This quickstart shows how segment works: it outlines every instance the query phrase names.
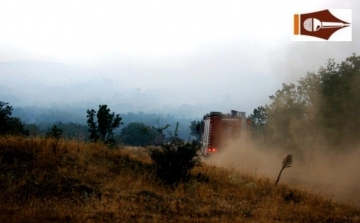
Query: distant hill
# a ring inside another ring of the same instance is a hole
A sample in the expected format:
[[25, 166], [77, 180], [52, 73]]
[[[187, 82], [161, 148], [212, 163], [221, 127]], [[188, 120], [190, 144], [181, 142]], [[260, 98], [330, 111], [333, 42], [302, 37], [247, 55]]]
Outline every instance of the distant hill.
[[[201, 78], [186, 79], [177, 85], [179, 77], [172, 79], [170, 73], [168, 79], [176, 88], [170, 86], [158, 84], [152, 88], [147, 89], [146, 86], [151, 86], [141, 78], [150, 71], [140, 67], [122, 68], [120, 70], [88, 68], [83, 66], [58, 63], [34, 62], [0, 62], [0, 100], [9, 103], [15, 107], [33, 107], [50, 108], [54, 107], [65, 108], [69, 107], [76, 108], [88, 108], [95, 107], [101, 104], [106, 104], [113, 110], [119, 113], [137, 112], [169, 114], [182, 118], [201, 118], [205, 114], [211, 111], [230, 112], [231, 109], [245, 111], [249, 115], [260, 103], [262, 99], [267, 100], [267, 94], [255, 97], [254, 93], [250, 98], [245, 94], [233, 95], [223, 90], [215, 91], [209, 90], [201, 84]], [[236, 89], [246, 92], [245, 88], [256, 82], [257, 87], [266, 76], [260, 75], [257, 80], [245, 79]], [[158, 70], [163, 75], [167, 75], [168, 70]], [[160, 81], [154, 79], [154, 84]], [[226, 83], [232, 82], [227, 78]], [[265, 86], [270, 85], [266, 81]]]

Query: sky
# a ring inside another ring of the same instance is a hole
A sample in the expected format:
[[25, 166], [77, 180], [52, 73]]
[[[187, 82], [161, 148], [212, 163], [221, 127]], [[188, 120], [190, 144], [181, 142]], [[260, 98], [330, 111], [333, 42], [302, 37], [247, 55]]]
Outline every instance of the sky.
[[[294, 83], [308, 72], [315, 72], [331, 58], [340, 63], [359, 49], [360, 21], [360, 3], [356, 0], [339, 1], [323, 0], [302, 1], [288, 0], [271, 1], [267, 0], [241, 1], [195, 1], [105, 1], [19, 1], [0, 1], [0, 100], [5, 100], [15, 106], [96, 106], [100, 104], [107, 104], [119, 113], [130, 112], [153, 112], [170, 113], [185, 117], [198, 118], [210, 111], [230, 112], [230, 109], [245, 111], [249, 115], [256, 107], [270, 103], [269, 96], [281, 89], [282, 83]], [[326, 9], [352, 9], [352, 41], [344, 42], [305, 42], [291, 41], [293, 29], [293, 15], [297, 13], [306, 13]]]

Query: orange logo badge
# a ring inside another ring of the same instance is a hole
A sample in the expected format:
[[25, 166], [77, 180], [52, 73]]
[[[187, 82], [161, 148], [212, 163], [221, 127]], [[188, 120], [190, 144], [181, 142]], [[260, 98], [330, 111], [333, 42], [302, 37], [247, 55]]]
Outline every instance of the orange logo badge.
[[[346, 41], [351, 41], [351, 36], [351, 32], [346, 32], [346, 35], [350, 35], [350, 36], [340, 35], [333, 39], [331, 39], [334, 33], [339, 32], [344, 29], [351, 29], [350, 25], [351, 25], [349, 21], [342, 20], [335, 16], [328, 10], [319, 11], [305, 14], [294, 14], [294, 35], [297, 36], [297, 35], [304, 36], [309, 36], [323, 39], [323, 40]], [[345, 14], [346, 18], [351, 18], [351, 10], [347, 9], [340, 9], [336, 11], [341, 13], [339, 14], [344, 16]], [[299, 40], [308, 41], [312, 40], [306, 39], [297, 39]]]

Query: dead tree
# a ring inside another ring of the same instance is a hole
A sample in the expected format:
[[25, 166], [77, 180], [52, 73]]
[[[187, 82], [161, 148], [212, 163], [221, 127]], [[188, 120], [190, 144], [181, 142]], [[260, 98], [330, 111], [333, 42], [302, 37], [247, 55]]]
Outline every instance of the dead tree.
[[292, 154], [287, 155], [285, 158], [284, 158], [282, 163], [282, 167], [275, 183], [276, 186], [279, 181], [282, 173], [282, 171], [286, 168], [287, 168], [291, 167], [293, 159], [293, 158]]

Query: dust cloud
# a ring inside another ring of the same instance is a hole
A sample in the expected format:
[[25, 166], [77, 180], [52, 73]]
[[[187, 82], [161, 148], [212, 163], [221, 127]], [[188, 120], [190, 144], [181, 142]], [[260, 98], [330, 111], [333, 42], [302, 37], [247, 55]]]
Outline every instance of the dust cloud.
[[[291, 167], [284, 170], [281, 176], [280, 183], [286, 184], [306, 189], [312, 192], [331, 197], [338, 201], [351, 203], [360, 206], [360, 195], [359, 191], [360, 179], [360, 165], [359, 161], [360, 153], [360, 148], [347, 152], [337, 152], [324, 148], [308, 149], [299, 153], [293, 153], [293, 163]], [[263, 146], [256, 146], [256, 143], [246, 142], [248, 143], [232, 142], [230, 146], [217, 154], [207, 158], [205, 162], [212, 165], [229, 168], [233, 168], [244, 173], [252, 175], [256, 177], [264, 177], [270, 179], [274, 184], [281, 168], [282, 160], [291, 152], [278, 149], [279, 148], [263, 148]]]
[[[336, 120], [335, 124], [346, 122], [341, 128], [324, 130], [319, 126], [299, 121], [299, 115], [297, 114], [289, 120], [289, 129], [285, 128], [282, 123], [283, 113], [275, 112], [275, 119], [270, 127], [274, 133], [273, 137], [278, 139], [287, 149], [272, 146], [257, 142], [232, 142], [229, 147], [206, 159], [206, 163], [222, 167], [233, 168], [245, 173], [268, 178], [274, 183], [279, 173], [283, 159], [289, 154], [293, 153], [293, 163], [291, 167], [284, 170], [279, 183], [287, 184], [309, 189], [311, 191], [332, 197], [337, 201], [348, 202], [360, 206], [360, 144], [356, 145], [348, 142], [358, 142], [358, 135], [352, 131], [359, 129], [359, 113], [353, 111], [359, 111], [358, 103], [360, 99], [360, 82], [358, 76], [353, 82], [351, 92], [355, 107], [345, 105], [344, 109], [347, 113], [333, 116]], [[304, 77], [309, 72], [318, 72], [320, 67], [325, 65], [329, 59], [333, 59], [337, 62], [341, 61], [355, 53], [359, 46], [358, 36], [360, 36], [360, 27], [355, 25], [360, 23], [360, 19], [353, 16], [352, 25], [352, 31], [353, 41], [347, 42], [299, 42], [286, 41], [274, 53], [269, 55], [271, 73], [281, 79], [285, 83], [297, 83], [300, 77]], [[346, 2], [340, 1], [327, 1], [327, 8], [341, 8], [345, 6], [355, 11], [359, 9], [360, 5], [355, 1]], [[314, 107], [307, 112], [309, 120], [319, 120], [319, 106], [324, 105], [321, 99], [312, 96]], [[342, 140], [344, 146], [331, 144], [338, 139]], [[298, 148], [290, 148], [295, 144]]]

